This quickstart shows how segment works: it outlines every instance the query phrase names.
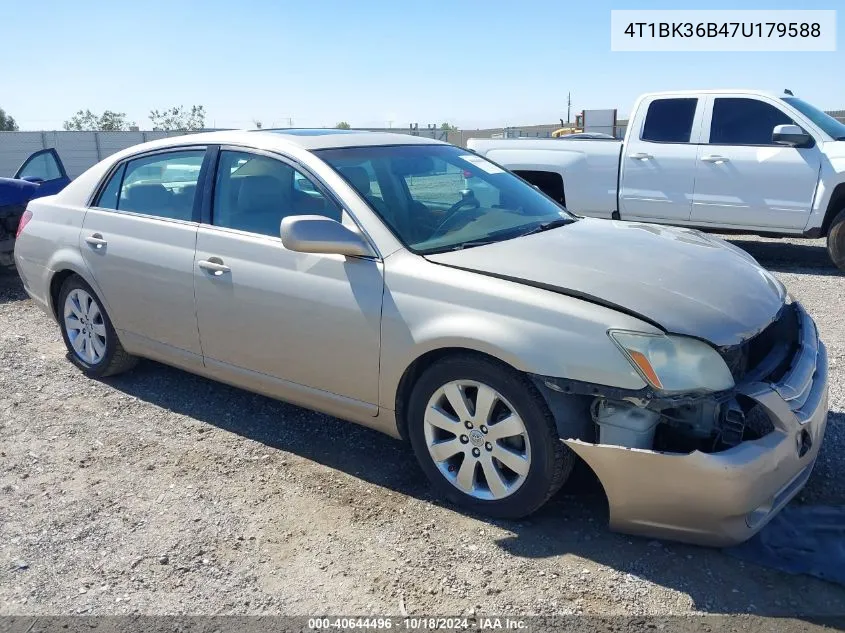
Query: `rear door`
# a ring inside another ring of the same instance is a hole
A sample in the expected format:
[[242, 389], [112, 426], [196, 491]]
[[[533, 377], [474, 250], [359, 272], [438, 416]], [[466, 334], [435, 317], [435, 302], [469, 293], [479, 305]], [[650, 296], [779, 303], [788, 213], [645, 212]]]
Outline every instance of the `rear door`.
[[55, 149], [51, 148], [38, 151], [29, 156], [15, 173], [14, 178], [30, 181], [39, 185], [39, 186], [32, 198], [37, 198], [56, 194], [66, 187], [70, 180], [66, 173], [64, 166]]
[[757, 96], [715, 95], [708, 98], [702, 142], [698, 149], [698, 164], [691, 219], [697, 224], [730, 227], [769, 227], [779, 229], [802, 229], [806, 224], [812, 205], [821, 167], [821, 152], [814, 142], [811, 147], [797, 148], [772, 143], [773, 128], [778, 125], [792, 124], [793, 120], [770, 100]]
[[173, 351], [180, 350], [194, 355], [194, 361], [202, 362], [195, 312], [193, 281], [193, 265], [200, 204], [198, 184], [204, 175], [203, 168], [206, 151], [203, 146], [159, 151], [125, 161], [116, 168], [86, 214], [81, 233], [80, 250], [100, 289], [116, 328], [141, 339], [138, 343]]
[[620, 193], [620, 217], [625, 220], [645, 220], [669, 223], [686, 221], [690, 218], [694, 188], [699, 135], [705, 100], [692, 96], [662, 96], [643, 99], [633, 119], [638, 128], [629, 133], [621, 156]]

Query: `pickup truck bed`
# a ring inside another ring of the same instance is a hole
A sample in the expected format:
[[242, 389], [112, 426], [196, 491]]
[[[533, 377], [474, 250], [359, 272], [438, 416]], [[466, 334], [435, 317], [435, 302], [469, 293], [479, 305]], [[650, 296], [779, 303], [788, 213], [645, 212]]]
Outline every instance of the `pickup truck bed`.
[[[518, 174], [572, 210], [581, 215], [610, 219], [617, 209], [617, 195], [616, 186], [623, 143], [616, 139], [516, 139], [507, 141], [505, 146], [501, 140], [471, 139], [470, 148], [478, 153]], [[578, 186], [564, 186], [564, 173], [568, 183], [577, 182]]]

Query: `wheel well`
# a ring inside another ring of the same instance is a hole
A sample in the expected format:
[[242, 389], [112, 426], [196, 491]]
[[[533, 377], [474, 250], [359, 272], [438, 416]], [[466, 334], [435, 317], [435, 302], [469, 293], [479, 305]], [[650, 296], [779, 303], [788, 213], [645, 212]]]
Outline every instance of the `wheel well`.
[[405, 371], [401, 378], [397, 389], [395, 407], [397, 426], [402, 439], [407, 439], [407, 424], [406, 409], [412, 390], [418, 379], [426, 369], [438, 361], [451, 356], [474, 356], [487, 359], [513, 369], [511, 365], [493, 356], [467, 348], [453, 347], [433, 350], [424, 354], [413, 361]]
[[827, 236], [831, 223], [834, 218], [841, 210], [845, 209], [845, 183], [839, 183], [835, 188], [830, 198], [821, 230], [821, 237]]
[[515, 174], [519, 176], [531, 184], [535, 186], [551, 198], [565, 206], [565, 195], [563, 179], [561, 174], [555, 172], [534, 170], [513, 170]]
[[58, 313], [59, 309], [58, 306], [59, 294], [66, 279], [76, 274], [73, 270], [62, 270], [54, 274], [50, 282], [50, 295], [53, 313], [57, 320], [59, 317]]

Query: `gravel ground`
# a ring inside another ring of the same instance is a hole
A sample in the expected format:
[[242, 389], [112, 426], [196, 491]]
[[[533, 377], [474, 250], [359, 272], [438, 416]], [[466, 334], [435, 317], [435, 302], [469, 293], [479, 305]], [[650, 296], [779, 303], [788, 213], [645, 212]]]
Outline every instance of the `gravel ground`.
[[[845, 588], [808, 577], [796, 577], [742, 563], [715, 550], [612, 534], [606, 529], [607, 505], [594, 479], [583, 467], [544, 509], [524, 522], [492, 521], [465, 515], [434, 500], [408, 446], [375, 432], [146, 361], [127, 375], [101, 381], [87, 380], [68, 363], [57, 326], [27, 299], [16, 276], [0, 280], [0, 614], [242, 613], [317, 614], [588, 614], [665, 615], [699, 613], [748, 613], [768, 615], [844, 614]], [[815, 317], [828, 348], [831, 366], [831, 412], [826, 441], [814, 474], [797, 503], [845, 504], [845, 277], [831, 267], [821, 242], [743, 238], [734, 240], [776, 273]]]

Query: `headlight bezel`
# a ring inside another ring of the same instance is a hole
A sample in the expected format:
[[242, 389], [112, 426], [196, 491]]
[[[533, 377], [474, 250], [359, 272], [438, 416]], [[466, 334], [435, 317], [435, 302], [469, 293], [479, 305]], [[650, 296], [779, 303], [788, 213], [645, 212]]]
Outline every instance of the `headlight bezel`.
[[717, 393], [735, 388], [735, 380], [724, 359], [715, 347], [703, 340], [695, 337], [662, 333], [651, 333], [621, 329], [608, 329], [607, 334], [632, 367], [647, 385], [659, 393], [669, 395], [691, 393]]

